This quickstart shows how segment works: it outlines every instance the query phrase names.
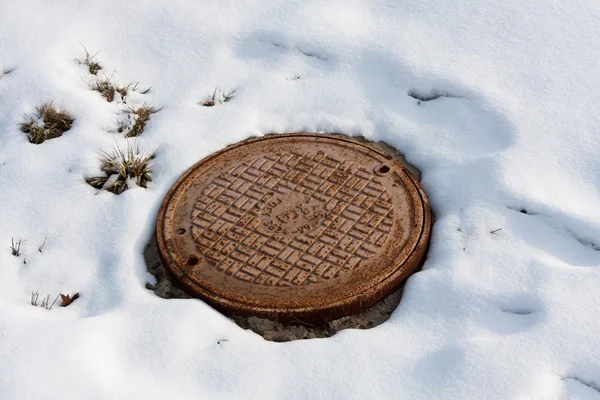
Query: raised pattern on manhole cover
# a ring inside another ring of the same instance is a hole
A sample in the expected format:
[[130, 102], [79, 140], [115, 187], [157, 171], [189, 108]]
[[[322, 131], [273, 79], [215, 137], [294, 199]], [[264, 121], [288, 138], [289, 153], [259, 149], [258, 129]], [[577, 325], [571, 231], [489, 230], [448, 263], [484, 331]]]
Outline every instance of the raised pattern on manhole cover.
[[375, 175], [351, 161], [342, 161], [320, 151], [301, 154], [281, 153], [259, 157], [251, 162], [244, 162], [221, 175], [206, 186], [195, 204], [192, 216], [192, 233], [201, 254], [214, 263], [215, 268], [235, 277], [256, 284], [285, 286], [315, 283], [341, 275], [359, 266], [361, 262], [378, 253], [387, 240], [393, 223], [393, 210], [389, 195]]
[[382, 152], [348, 139], [325, 135], [296, 134], [271, 136], [234, 145], [199, 162], [178, 180], [167, 196], [159, 214], [157, 237], [163, 262], [192, 293], [225, 310], [282, 319], [296, 318], [303, 321], [333, 318], [364, 309], [397, 287], [420, 263], [424, 255], [429, 235], [430, 216], [427, 201], [418, 184], [400, 164]]

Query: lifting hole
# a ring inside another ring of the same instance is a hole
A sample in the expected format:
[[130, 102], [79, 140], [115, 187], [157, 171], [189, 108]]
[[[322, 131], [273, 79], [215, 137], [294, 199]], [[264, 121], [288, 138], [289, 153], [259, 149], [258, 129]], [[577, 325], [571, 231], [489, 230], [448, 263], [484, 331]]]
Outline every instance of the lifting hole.
[[376, 172], [380, 174], [385, 174], [391, 171], [390, 167], [387, 165], [384, 164], [377, 167]]
[[200, 262], [199, 261], [198, 257], [194, 256], [189, 256], [187, 260], [187, 265], [192, 266], [196, 265]]
[[187, 231], [183, 228], [181, 228], [177, 230], [177, 234], [181, 235], [185, 233]]

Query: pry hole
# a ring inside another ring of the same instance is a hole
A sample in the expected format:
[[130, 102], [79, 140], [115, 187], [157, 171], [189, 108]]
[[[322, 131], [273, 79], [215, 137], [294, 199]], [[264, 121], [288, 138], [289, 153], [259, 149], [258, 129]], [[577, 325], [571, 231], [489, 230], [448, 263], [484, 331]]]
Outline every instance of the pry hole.
[[185, 233], [187, 231], [183, 228], [181, 228], [177, 230], [177, 234], [181, 235]]
[[390, 171], [390, 167], [387, 165], [383, 164], [377, 168], [377, 172], [380, 174], [385, 174], [389, 172]]
[[187, 265], [192, 266], [196, 265], [200, 262], [199, 261], [198, 257], [194, 256], [189, 256], [187, 260]]

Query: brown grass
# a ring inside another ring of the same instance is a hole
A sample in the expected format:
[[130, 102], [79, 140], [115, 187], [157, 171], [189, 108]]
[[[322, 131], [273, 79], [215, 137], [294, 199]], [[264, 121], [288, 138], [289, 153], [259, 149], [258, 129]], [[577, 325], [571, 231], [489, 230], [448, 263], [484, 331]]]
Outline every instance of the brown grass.
[[[120, 96], [123, 102], [128, 93], [137, 89], [139, 82], [133, 82], [128, 84], [124, 84], [116, 81], [112, 76], [106, 76], [103, 78], [98, 78], [90, 82], [89, 85], [91, 89], [98, 92], [109, 102], [111, 102], [115, 99], [116, 95]], [[142, 93], [146, 93], [151, 89], [148, 89]]]
[[141, 153], [136, 145], [128, 144], [126, 149], [116, 146], [111, 153], [102, 152], [100, 157], [101, 169], [106, 176], [92, 177], [86, 178], [86, 182], [97, 189], [103, 189], [118, 195], [128, 189], [128, 179], [135, 179], [138, 186], [146, 188], [151, 179], [152, 168], [151, 161], [156, 157], [156, 152], [149, 155]]
[[35, 113], [31, 116], [25, 116], [26, 121], [20, 124], [21, 131], [27, 134], [30, 142], [34, 144], [40, 144], [47, 140], [60, 137], [65, 132], [70, 129], [75, 119], [70, 113], [65, 110], [59, 109], [54, 106], [53, 102], [47, 102], [36, 108]]
[[75, 60], [78, 64], [83, 65], [87, 67], [90, 74], [95, 75], [102, 69], [102, 67], [98, 61], [97, 62], [96, 57], [98, 53], [93, 54], [95, 55], [90, 55], [90, 54], [85, 47], [86, 46], [83, 46], [85, 53], [85, 58], [81, 59], [76, 58]]
[[228, 92], [222, 90], [215, 86], [215, 88], [212, 95], [207, 97], [205, 100], [199, 102], [200, 105], [207, 107], [211, 107], [217, 104], [222, 104], [231, 101], [235, 96], [237, 89], [232, 90]]
[[[127, 116], [127, 121], [119, 122], [118, 128], [118, 132], [122, 133], [126, 131], [125, 137], [138, 137], [143, 133], [144, 129], [152, 114], [153, 114], [161, 110], [162, 108], [157, 109], [145, 103], [141, 106], [137, 107], [131, 106], [123, 111]], [[133, 125], [129, 124], [133, 120]], [[127, 128], [131, 125], [130, 129]]]

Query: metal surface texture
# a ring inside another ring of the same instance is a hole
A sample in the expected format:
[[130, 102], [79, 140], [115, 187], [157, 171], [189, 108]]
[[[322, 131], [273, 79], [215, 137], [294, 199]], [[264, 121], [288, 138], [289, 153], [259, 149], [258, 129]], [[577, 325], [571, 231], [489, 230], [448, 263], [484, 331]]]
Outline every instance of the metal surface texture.
[[165, 266], [189, 293], [204, 300], [221, 311], [238, 315], [263, 317], [285, 322], [321, 323], [365, 310], [399, 287], [423, 262], [428, 245], [431, 227], [431, 216], [428, 201], [418, 181], [401, 163], [375, 146], [339, 135], [296, 133], [270, 135], [232, 145], [200, 161], [179, 178], [167, 194], [158, 215], [157, 240], [161, 258]]

